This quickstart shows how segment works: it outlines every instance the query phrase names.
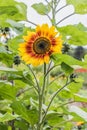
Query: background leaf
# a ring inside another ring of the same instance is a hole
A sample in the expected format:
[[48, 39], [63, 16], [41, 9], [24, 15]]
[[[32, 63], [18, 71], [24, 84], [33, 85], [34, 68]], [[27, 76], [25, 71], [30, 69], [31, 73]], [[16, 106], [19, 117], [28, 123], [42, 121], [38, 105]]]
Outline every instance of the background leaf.
[[79, 14], [87, 14], [87, 0], [66, 0], [67, 4], [72, 4], [75, 8], [75, 12]]
[[27, 110], [25, 106], [22, 102], [18, 101], [14, 101], [12, 104], [12, 109], [13, 107], [14, 112], [21, 116], [21, 117], [32, 125], [35, 125], [33, 124], [37, 123], [38, 117], [37, 119], [38, 114], [36, 110], [35, 109], [29, 110]]
[[16, 2], [17, 1], [11, 0], [5, 0], [7, 1], [3, 0], [4, 1], [0, 0], [0, 26], [9, 26], [8, 22], [7, 24], [6, 21], [8, 19], [19, 21], [22, 20], [26, 20], [26, 12], [27, 6], [25, 4]]
[[42, 15], [45, 15], [49, 13], [51, 9], [49, 5], [44, 5], [43, 3], [39, 3], [37, 4], [33, 4], [32, 6], [37, 12], [38, 13]]
[[86, 66], [87, 63], [85, 62], [80, 61], [74, 58], [73, 57], [66, 54], [53, 54], [51, 57], [55, 64], [59, 64], [63, 62], [68, 65], [78, 65], [83, 67], [87, 67]]
[[87, 32], [85, 31], [86, 29], [86, 27], [79, 25], [66, 25], [68, 26], [60, 27], [58, 29], [61, 34], [62, 34], [64, 41], [69, 43], [70, 44], [81, 46], [79, 45], [83, 46], [81, 45], [87, 45]]
[[17, 115], [13, 115], [9, 113], [5, 113], [4, 115], [0, 114], [0, 122], [4, 122], [12, 120], [17, 118], [19, 116]]
[[62, 62], [61, 65], [62, 70], [68, 75], [71, 75], [69, 74], [73, 73], [73, 68], [66, 64], [67, 63]]

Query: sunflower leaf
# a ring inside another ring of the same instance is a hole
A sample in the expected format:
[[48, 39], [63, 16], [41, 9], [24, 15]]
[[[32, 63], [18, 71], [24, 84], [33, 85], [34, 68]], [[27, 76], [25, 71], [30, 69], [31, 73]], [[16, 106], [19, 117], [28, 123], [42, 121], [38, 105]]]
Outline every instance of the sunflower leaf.
[[42, 14], [40, 15], [45, 15], [49, 13], [51, 9], [49, 5], [44, 5], [44, 4], [40, 2], [41, 3], [35, 4], [32, 5], [33, 9], [35, 9], [37, 13]]
[[67, 63], [62, 62], [61, 65], [62, 70], [68, 75], [72, 73], [73, 72], [73, 68], [66, 64]]
[[79, 45], [83, 46], [81, 45], [87, 45], [87, 32], [85, 31], [86, 29], [86, 27], [82, 26], [78, 24], [79, 25], [68, 25], [63, 27], [59, 27], [58, 29], [62, 35], [63, 36], [63, 40], [69, 43], [70, 44], [76, 45], [81, 46]]
[[13, 0], [0, 0], [0, 26], [10, 26], [10, 24], [6, 22], [7, 19], [16, 20], [14, 21], [26, 20], [26, 16], [27, 18], [26, 13], [26, 5], [22, 3], [19, 3]]
[[79, 14], [87, 14], [87, 0], [66, 0], [67, 4], [72, 4], [75, 8], [75, 12]]
[[83, 62], [76, 59], [71, 56], [70, 56], [66, 54], [53, 54], [51, 57], [55, 64], [61, 64], [63, 62], [68, 65], [70, 66], [71, 65], [78, 65], [86, 68], [87, 66], [87, 62], [85, 61]]
[[9, 113], [5, 113], [4, 115], [0, 114], [0, 122], [4, 122], [12, 120], [17, 118], [19, 116], [17, 115], [13, 115]]

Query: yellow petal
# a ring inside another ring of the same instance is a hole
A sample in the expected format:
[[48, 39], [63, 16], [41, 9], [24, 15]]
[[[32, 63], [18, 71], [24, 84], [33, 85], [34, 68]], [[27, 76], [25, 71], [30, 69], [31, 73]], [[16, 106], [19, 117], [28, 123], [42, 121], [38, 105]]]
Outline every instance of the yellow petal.
[[45, 55], [44, 58], [44, 62], [47, 63], [48, 63], [50, 59], [48, 55]]

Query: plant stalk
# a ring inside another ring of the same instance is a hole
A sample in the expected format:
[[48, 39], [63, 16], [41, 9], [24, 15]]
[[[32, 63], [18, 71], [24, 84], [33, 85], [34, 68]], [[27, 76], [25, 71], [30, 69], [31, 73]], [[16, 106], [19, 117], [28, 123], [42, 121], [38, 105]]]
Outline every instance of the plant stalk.
[[45, 119], [48, 111], [50, 107], [52, 102], [58, 93], [62, 91], [65, 87], [71, 83], [72, 81], [68, 82], [66, 82], [66, 84], [55, 92], [52, 97], [47, 108], [43, 117], [42, 121], [43, 123]]
[[46, 70], [46, 64], [44, 62], [44, 74], [43, 85], [41, 91], [39, 93], [39, 118], [38, 123], [37, 130], [42, 130], [42, 112], [43, 114], [42, 106], [45, 99], [43, 98], [45, 98], [44, 95], [45, 89], [46, 77], [45, 78]]

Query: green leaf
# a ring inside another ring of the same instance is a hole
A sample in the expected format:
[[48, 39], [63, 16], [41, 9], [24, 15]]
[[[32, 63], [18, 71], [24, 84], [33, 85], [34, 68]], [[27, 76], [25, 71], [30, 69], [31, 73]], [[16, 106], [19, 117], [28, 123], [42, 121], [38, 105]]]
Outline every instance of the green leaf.
[[77, 102], [87, 102], [87, 97], [83, 96], [79, 94], [74, 94], [74, 100]]
[[35, 84], [34, 83], [32, 78], [28, 71], [19, 71], [13, 68], [4, 67], [0, 67], [0, 71], [5, 72], [6, 72], [6, 73], [8, 77], [8, 81], [16, 80], [20, 80], [24, 82], [25, 83], [26, 83], [31, 86]]
[[57, 112], [51, 111], [50, 110], [46, 117], [47, 120], [49, 125], [53, 126], [57, 126], [60, 122], [64, 121], [63, 116], [63, 115]]
[[22, 117], [22, 118], [28, 122], [30, 122], [29, 119], [27, 110], [23, 103], [19, 101], [14, 101], [11, 105], [11, 106], [15, 113], [16, 113]]
[[13, 62], [13, 55], [15, 55], [11, 52], [6, 50], [5, 45], [4, 47], [1, 43], [0, 45], [0, 60], [1, 62], [6, 64], [7, 66], [11, 66]]
[[83, 82], [76, 82], [78, 83], [72, 82], [71, 84], [66, 87], [72, 92], [70, 93], [78, 93], [76, 92], [80, 91], [81, 86], [82, 88]]
[[16, 128], [20, 128], [22, 130], [28, 130], [28, 126], [29, 127], [27, 123], [23, 120], [16, 120], [15, 122], [15, 126]]
[[23, 33], [24, 25], [23, 23], [20, 23], [10, 19], [8, 19], [5, 21], [11, 25], [11, 27], [13, 27], [15, 32], [18, 34], [19, 34]]
[[25, 4], [16, 2], [13, 0], [6, 0], [8, 1], [2, 0], [4, 1], [0, 0], [0, 26], [8, 26], [10, 25], [6, 23], [6, 20], [9, 19], [18, 21], [22, 20], [26, 20], [26, 16], [27, 18], [26, 14], [28, 14], [26, 12], [27, 6]]
[[18, 101], [14, 101], [12, 104], [12, 108], [16, 114], [17, 113], [19, 115], [25, 120], [32, 125], [35, 125], [33, 124], [37, 123], [38, 117], [37, 118], [38, 114], [37, 111], [35, 109], [29, 110], [27, 110], [25, 106], [22, 102]]
[[87, 27], [85, 26], [81, 23], [75, 25], [79, 30], [83, 31], [87, 31]]
[[0, 71], [11, 72], [17, 72], [17, 70], [13, 68], [4, 67], [0, 67]]
[[76, 45], [80, 46], [81, 44], [81, 46], [86, 45], [87, 45], [87, 32], [81, 29], [81, 27], [80, 27], [77, 25], [78, 26], [74, 25], [69, 25], [62, 27], [58, 27], [58, 31], [60, 32], [63, 37], [63, 39], [64, 41], [69, 43], [70, 44]]
[[53, 54], [51, 57], [55, 64], [59, 64], [63, 62], [68, 65], [70, 66], [71, 65], [77, 65], [81, 66], [86, 67], [87, 62], [83, 62], [76, 59], [71, 56], [70, 56], [66, 54]]
[[51, 9], [49, 6], [50, 5], [45, 5], [42, 3], [36, 3], [38, 4], [33, 4], [32, 6], [37, 12], [38, 13], [42, 15], [45, 15], [49, 13]]
[[79, 14], [87, 14], [87, 0], [66, 0], [67, 4], [72, 4], [75, 8], [75, 12]]
[[0, 122], [3, 122], [10, 121], [17, 118], [19, 116], [17, 115], [13, 115], [10, 113], [6, 113], [3, 115], [4, 114], [0, 114]]
[[73, 95], [69, 89], [66, 88], [62, 90], [59, 94], [59, 96], [65, 99], [68, 99], [73, 98]]
[[66, 64], [67, 63], [62, 62], [61, 65], [62, 70], [68, 75], [72, 74], [73, 72], [73, 68]]
[[15, 38], [9, 40], [8, 43], [9, 49], [12, 50], [16, 55], [18, 52], [19, 44], [24, 42], [23, 37], [22, 39], [22, 35], [18, 35], [20, 36], [16, 36]]
[[4, 100], [0, 100], [0, 110], [4, 112], [8, 111], [6, 112], [12, 112], [12, 109], [10, 107], [11, 101], [6, 99]]
[[6, 83], [3, 81], [4, 82], [0, 82], [0, 96], [5, 99], [9, 99], [12, 100], [16, 98], [16, 91], [15, 87], [10, 84], [12, 83]]
[[74, 112], [76, 114], [80, 117], [84, 119], [86, 122], [87, 120], [87, 112], [83, 111], [83, 110], [76, 106], [72, 105], [73, 106], [70, 106], [69, 110], [70, 108], [70, 112]]
[[0, 123], [0, 130], [9, 130], [7, 125], [2, 123]]

